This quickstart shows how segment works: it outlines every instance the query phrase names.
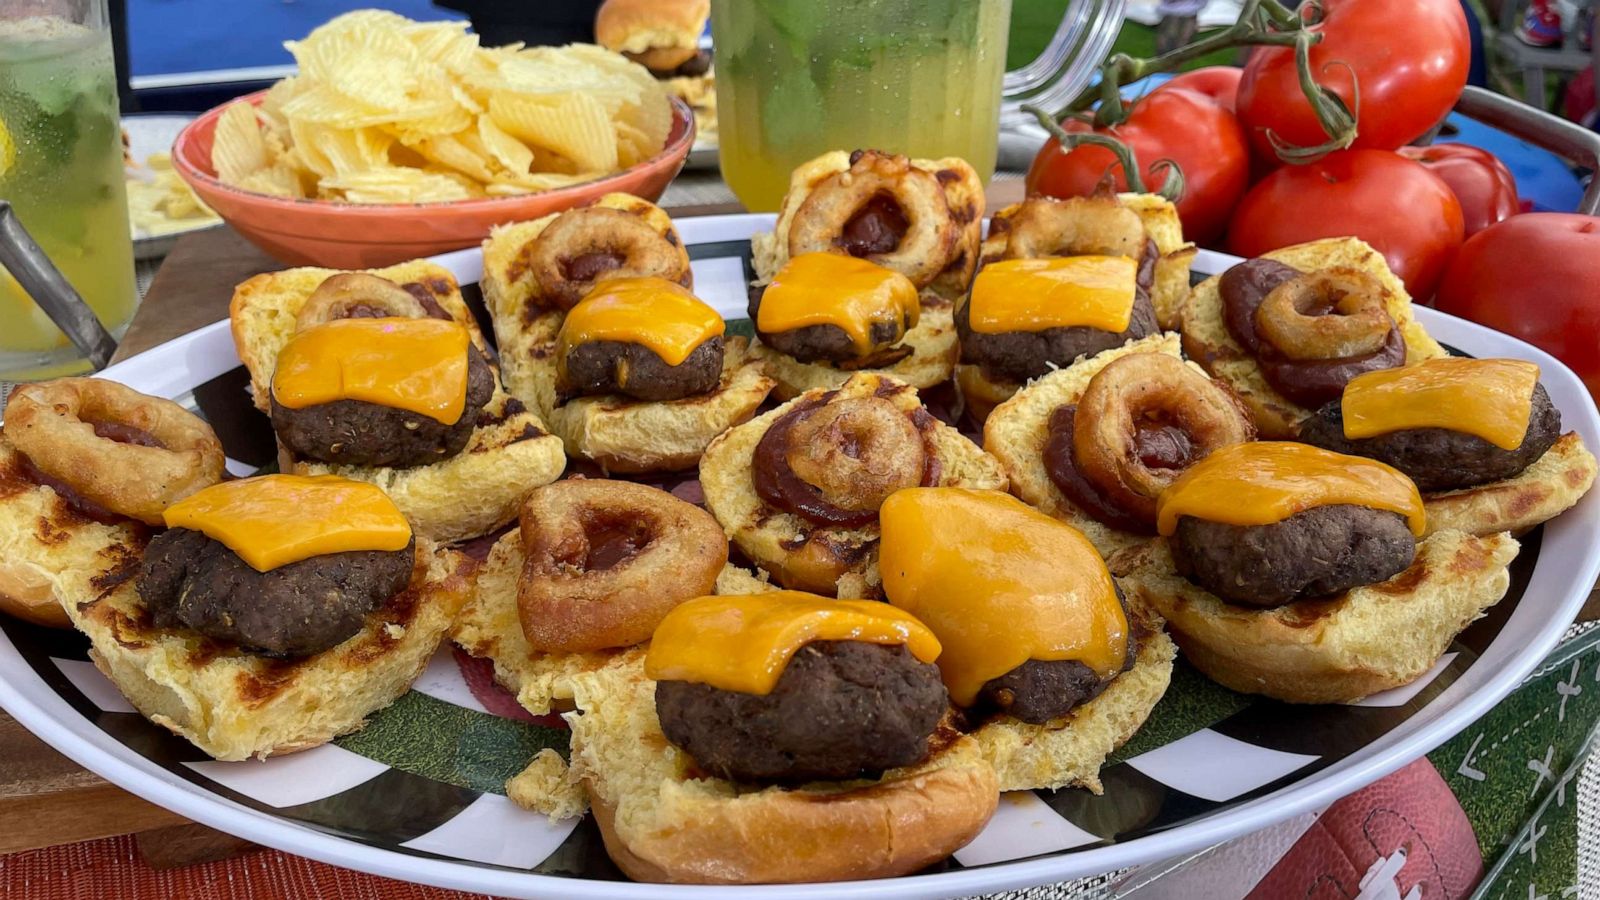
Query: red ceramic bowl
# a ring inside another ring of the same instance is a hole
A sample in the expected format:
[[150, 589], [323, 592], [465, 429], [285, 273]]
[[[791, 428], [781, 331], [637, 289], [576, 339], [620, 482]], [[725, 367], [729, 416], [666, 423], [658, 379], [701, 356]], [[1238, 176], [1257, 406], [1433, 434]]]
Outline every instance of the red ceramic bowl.
[[[175, 170], [230, 225], [273, 257], [290, 264], [352, 269], [375, 267], [477, 245], [495, 225], [532, 219], [582, 205], [610, 192], [625, 192], [655, 201], [681, 169], [694, 139], [694, 119], [685, 103], [672, 97], [673, 122], [664, 149], [654, 157], [622, 171], [589, 182], [533, 194], [498, 198], [411, 204], [355, 204], [315, 199], [288, 199], [242, 190], [218, 181], [210, 159], [215, 126], [224, 106], [213, 109], [190, 123], [177, 137], [171, 153]], [[258, 104], [264, 91], [242, 98]]]

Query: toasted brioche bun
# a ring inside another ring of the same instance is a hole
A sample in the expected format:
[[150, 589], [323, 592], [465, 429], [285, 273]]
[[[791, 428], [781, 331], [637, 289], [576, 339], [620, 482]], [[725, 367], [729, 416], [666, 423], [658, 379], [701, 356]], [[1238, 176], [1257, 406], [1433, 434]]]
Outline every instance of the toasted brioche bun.
[[1082, 787], [1096, 794], [1103, 793], [1098, 775], [1105, 758], [1138, 731], [1168, 687], [1177, 648], [1161, 628], [1160, 619], [1136, 609], [1129, 611], [1140, 618], [1145, 633], [1133, 668], [1118, 675], [1099, 696], [1071, 711], [1069, 715], [1042, 725], [1028, 724], [1010, 716], [1000, 716], [979, 728], [973, 735], [984, 757], [995, 769], [1001, 791]]
[[65, 579], [69, 600], [65, 607], [74, 625], [91, 639], [91, 659], [142, 714], [220, 760], [238, 760], [306, 750], [361, 727], [367, 716], [397, 699], [423, 671], [468, 595], [471, 564], [455, 551], [442, 550], [420, 537], [410, 586], [370, 614], [362, 631], [333, 648], [288, 664], [218, 646], [187, 631], [153, 627], [134, 586], [140, 560], [131, 552], [113, 568], [73, 570]]
[[[707, 506], [732, 540], [749, 558], [785, 586], [831, 596], [836, 593], [839, 579], [848, 572], [868, 575], [868, 584], [877, 584], [876, 567], [879, 528], [876, 522], [859, 528], [824, 527], [766, 505], [755, 492], [752, 480], [754, 449], [769, 428], [803, 398], [820, 397], [827, 391], [817, 388], [721, 435], [707, 449], [698, 470]], [[935, 421], [932, 442], [941, 463], [939, 485], [1004, 490], [1007, 483], [1000, 464], [951, 427]], [[852, 375], [836, 392], [841, 399], [873, 396], [883, 386], [886, 398], [907, 413], [921, 406], [914, 387], [869, 372]]]
[[[1261, 439], [1293, 439], [1300, 423], [1314, 411], [1290, 402], [1268, 384], [1255, 358], [1233, 339], [1224, 322], [1219, 273], [1193, 288], [1183, 306], [1181, 320], [1184, 353], [1216, 378], [1230, 385], [1252, 410]], [[1263, 254], [1263, 258], [1275, 260], [1307, 272], [1341, 266], [1363, 269], [1373, 275], [1386, 291], [1388, 312], [1399, 328], [1407, 348], [1406, 364], [1445, 355], [1446, 351], [1416, 322], [1407, 290], [1389, 268], [1382, 254], [1357, 238], [1331, 238], [1300, 244]]]
[[[480, 283], [496, 337], [504, 382], [509, 392], [542, 416], [547, 415], [555, 405], [554, 379], [545, 363], [553, 360], [555, 341], [564, 313], [538, 304], [539, 289], [528, 263], [530, 244], [561, 214], [555, 213], [539, 219], [494, 227], [483, 243], [483, 275]], [[648, 225], [681, 249], [683, 244], [667, 214], [650, 202], [626, 193], [608, 193], [589, 205], [630, 213], [644, 220]], [[687, 252], [683, 250], [682, 264], [688, 266]]]
[[1512, 478], [1470, 488], [1424, 495], [1427, 533], [1454, 531], [1482, 535], [1504, 532], [1520, 534], [1574, 506], [1593, 485], [1597, 469], [1596, 459], [1576, 432], [1569, 432], [1558, 439], [1554, 445], [1522, 472]]
[[85, 599], [76, 590], [84, 572], [103, 572], [131, 561], [135, 566], [149, 529], [131, 521], [110, 526], [82, 517], [51, 488], [34, 482], [20, 470], [24, 458], [0, 435], [0, 545], [7, 549], [0, 555], [0, 612], [47, 627], [68, 628], [72, 624], [62, 604]]
[[[965, 160], [955, 157], [909, 160], [912, 167], [932, 174], [947, 173], [940, 181], [947, 204], [958, 227], [958, 234], [945, 268], [927, 287], [935, 296], [951, 302], [964, 294], [969, 284], [981, 250], [982, 217], [985, 200], [982, 180]], [[819, 155], [794, 169], [773, 231], [752, 235], [753, 262], [760, 284], [767, 284], [789, 260], [789, 235], [795, 215], [805, 200], [821, 181], [850, 168], [850, 152], [835, 150]]]
[[[501, 388], [497, 374], [494, 394], [484, 410], [491, 421], [474, 429], [463, 452], [437, 463], [409, 468], [334, 465], [290, 458], [283, 469], [298, 474], [332, 474], [376, 484], [387, 492], [421, 536], [448, 542], [485, 534], [512, 520], [523, 496], [533, 488], [553, 481], [566, 466], [561, 441], [548, 433], [538, 415], [517, 403]], [[278, 354], [295, 331], [295, 318], [309, 296], [335, 269], [299, 268], [254, 277], [237, 287], [229, 310], [238, 353], [250, 373], [256, 406], [264, 412], [270, 409], [270, 382]], [[450, 272], [427, 261], [413, 261], [371, 272], [397, 283], [423, 283], [444, 310], [466, 329], [481, 349], [485, 342]]]
[[924, 291], [918, 324], [906, 333], [902, 343], [912, 348], [913, 353], [888, 367], [877, 369], [845, 370], [828, 363], [804, 363], [771, 348], [757, 340], [751, 347], [752, 354], [776, 382], [774, 393], [779, 399], [788, 400], [806, 391], [817, 389], [825, 390], [837, 388], [856, 372], [892, 377], [921, 390], [932, 387], [950, 379], [959, 351], [951, 304]]
[[670, 401], [640, 401], [618, 396], [579, 397], [555, 406], [561, 314], [548, 312], [527, 325], [527, 333], [514, 338], [521, 347], [531, 348], [532, 364], [519, 367], [519, 375], [528, 397], [535, 402], [553, 405], [536, 407], [555, 433], [561, 438], [569, 455], [592, 460], [610, 472], [633, 473], [682, 470], [696, 465], [710, 440], [734, 425], [748, 421], [775, 386], [753, 354], [747, 339], [741, 336], [725, 336], [722, 378], [712, 393]]
[[537, 753], [521, 772], [507, 780], [505, 787], [507, 797], [522, 808], [544, 814], [553, 821], [582, 815], [589, 807], [587, 794], [582, 785], [573, 775], [566, 759], [557, 750], [546, 748]]
[[623, 53], [648, 68], [659, 71], [674, 69], [693, 58], [698, 53], [698, 41], [709, 15], [709, 0], [606, 0], [597, 12], [594, 27], [597, 42], [611, 50]]
[[[1138, 214], [1149, 237], [1154, 240], [1160, 255], [1156, 262], [1154, 283], [1150, 293], [1160, 327], [1164, 330], [1177, 330], [1182, 305], [1189, 292], [1190, 265], [1199, 248], [1183, 239], [1181, 223], [1174, 204], [1159, 195], [1129, 192], [1116, 195], [1119, 203]], [[981, 256], [985, 263], [1006, 257], [1007, 238], [1004, 230], [993, 233], [982, 242]], [[995, 219], [1010, 219], [1021, 207], [1021, 203], [1009, 205], [994, 214]]]
[[1146, 604], [1160, 612], [1186, 658], [1208, 677], [1231, 689], [1297, 703], [1345, 703], [1411, 682], [1433, 667], [1458, 633], [1502, 598], [1509, 585], [1507, 566], [1518, 552], [1518, 543], [1505, 533], [1480, 537], [1445, 530], [1418, 543], [1416, 559], [1408, 569], [1385, 582], [1356, 588], [1332, 599], [1298, 602], [1266, 610], [1229, 604], [1175, 573], [1168, 543], [1160, 539], [1119, 552], [1108, 562], [1132, 603]]
[[984, 449], [1000, 461], [1007, 474], [1011, 493], [1030, 505], [1081, 530], [1103, 556], [1150, 538], [1146, 535], [1118, 530], [1098, 521], [1071, 502], [1050, 479], [1043, 457], [1050, 416], [1057, 407], [1078, 402], [1093, 377], [1114, 360], [1134, 353], [1159, 353], [1181, 358], [1178, 335], [1170, 333], [1153, 335], [1075, 362], [1034, 380], [991, 413], [984, 423]]
[[718, 386], [711, 394], [661, 402], [634, 401], [618, 397], [579, 397], [553, 410], [549, 418], [552, 430], [562, 438], [569, 453], [592, 460], [609, 472], [636, 473], [683, 470], [695, 466], [711, 440], [731, 427], [749, 420], [776, 384], [764, 374], [761, 364], [750, 357], [746, 339], [735, 336], [725, 340], [723, 372]]
[[609, 855], [626, 874], [639, 881], [738, 884], [848, 880], [906, 874], [940, 861], [976, 837], [999, 802], [996, 776], [971, 737], [959, 736], [919, 765], [888, 771], [880, 779], [754, 789], [718, 779], [691, 776], [689, 758], [666, 740], [656, 715], [653, 683], [636, 664], [594, 673], [577, 680], [577, 701], [582, 712], [566, 715], [572, 729], [572, 765], [585, 786]]

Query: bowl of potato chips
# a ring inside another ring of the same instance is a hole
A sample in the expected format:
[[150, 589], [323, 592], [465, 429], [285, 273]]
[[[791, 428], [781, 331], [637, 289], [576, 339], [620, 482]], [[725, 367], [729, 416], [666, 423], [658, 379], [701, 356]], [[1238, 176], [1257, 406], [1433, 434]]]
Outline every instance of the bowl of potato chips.
[[596, 45], [485, 48], [463, 22], [416, 22], [393, 13], [369, 10], [342, 15], [288, 46], [300, 67], [298, 74], [200, 116], [179, 134], [171, 152], [174, 168], [208, 206], [254, 243], [283, 262], [365, 269], [477, 244], [495, 224], [532, 219], [584, 204], [608, 192], [627, 192], [655, 201], [682, 167], [694, 139], [694, 116], [640, 65]]

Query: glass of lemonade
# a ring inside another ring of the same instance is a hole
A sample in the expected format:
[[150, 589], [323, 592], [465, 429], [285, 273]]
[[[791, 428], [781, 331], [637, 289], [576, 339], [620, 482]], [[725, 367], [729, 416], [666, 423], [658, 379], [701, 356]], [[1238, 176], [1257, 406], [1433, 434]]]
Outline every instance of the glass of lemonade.
[[828, 150], [878, 149], [924, 158], [962, 156], [987, 180], [994, 169], [1011, 0], [712, 0], [721, 170], [730, 187], [750, 211], [777, 211], [793, 167]]
[[[0, 198], [10, 202], [22, 223], [112, 333], [119, 336], [132, 317], [137, 301], [123, 171], [123, 156], [111, 38], [104, 0], [0, 0]], [[20, 381], [86, 371], [90, 364], [11, 276], [0, 268], [0, 380]]]

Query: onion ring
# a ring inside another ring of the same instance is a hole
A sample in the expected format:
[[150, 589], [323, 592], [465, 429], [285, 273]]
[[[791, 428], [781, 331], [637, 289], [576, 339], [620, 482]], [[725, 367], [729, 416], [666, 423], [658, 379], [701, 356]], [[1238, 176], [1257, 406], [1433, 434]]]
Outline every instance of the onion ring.
[[790, 258], [811, 252], [843, 252], [844, 232], [858, 214], [887, 197], [907, 221], [892, 251], [864, 253], [861, 257], [907, 276], [919, 289], [927, 286], [950, 262], [959, 231], [940, 183], [934, 175], [914, 167], [906, 157], [873, 151], [859, 151], [848, 170], [834, 174], [817, 183], [796, 210], [787, 237]]
[[923, 478], [926, 453], [920, 433], [905, 412], [887, 400], [873, 397], [838, 400], [819, 407], [794, 425], [784, 458], [795, 475], [818, 490], [824, 501], [850, 512], [875, 512], [889, 495], [900, 488], [918, 486]]
[[582, 652], [635, 645], [648, 640], [663, 617], [680, 602], [711, 593], [728, 557], [727, 539], [711, 514], [662, 490], [636, 483], [598, 479], [567, 479], [531, 491], [520, 512], [520, 525], [524, 562], [518, 585], [518, 612], [522, 628], [532, 650], [544, 652]]
[[1009, 227], [1005, 229], [1006, 243], [1005, 258], [1030, 258], [1081, 255], [1122, 256], [1139, 260], [1144, 253], [1147, 236], [1143, 223], [1136, 212], [1123, 206], [1115, 198], [1097, 197], [1075, 197], [1061, 200], [1041, 197], [1027, 199], [1009, 218]]
[[165, 507], [221, 480], [225, 461], [222, 448], [210, 425], [169, 400], [148, 396], [116, 382], [91, 378], [67, 378], [19, 387], [11, 396], [6, 409], [4, 435], [41, 472], [61, 482], [83, 498], [113, 512], [154, 525], [161, 525]]
[[1257, 308], [1253, 320], [1259, 336], [1292, 361], [1341, 359], [1374, 353], [1381, 348], [1395, 324], [1387, 311], [1383, 287], [1370, 273], [1351, 267], [1336, 267], [1303, 274], [1272, 289]]
[[529, 254], [529, 270], [538, 289], [537, 300], [544, 305], [570, 311], [599, 281], [607, 277], [656, 276], [692, 288], [692, 276], [685, 250], [636, 213], [598, 206], [570, 210], [559, 215], [532, 242]]
[[1094, 376], [1079, 401], [1073, 424], [1073, 453], [1081, 473], [1119, 507], [1142, 521], [1155, 522], [1157, 498], [1187, 467], [1221, 447], [1254, 439], [1253, 423], [1243, 404], [1225, 387], [1194, 370], [1177, 357], [1159, 353], [1135, 353], [1115, 359]]
[[428, 315], [421, 303], [409, 292], [399, 285], [383, 277], [361, 272], [346, 272], [333, 275], [325, 279], [307, 299], [296, 317], [296, 330], [303, 330], [332, 320], [356, 317], [389, 317], [422, 318]]

